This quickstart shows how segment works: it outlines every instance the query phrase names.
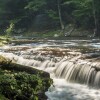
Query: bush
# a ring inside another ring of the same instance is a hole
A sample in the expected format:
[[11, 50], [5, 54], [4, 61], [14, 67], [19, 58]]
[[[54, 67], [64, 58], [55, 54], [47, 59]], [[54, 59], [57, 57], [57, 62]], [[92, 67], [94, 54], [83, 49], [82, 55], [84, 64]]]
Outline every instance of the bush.
[[[39, 74], [35, 75], [29, 74], [25, 72], [13, 72], [5, 70], [6, 71], [1, 70], [0, 75], [0, 94], [7, 98], [11, 100], [43, 100], [39, 98], [44, 98], [43, 96], [45, 92], [45, 90], [46, 92], [49, 86], [50, 86], [51, 82], [49, 78], [47, 79], [41, 78], [41, 76]], [[1, 100], [3, 100], [2, 98]]]

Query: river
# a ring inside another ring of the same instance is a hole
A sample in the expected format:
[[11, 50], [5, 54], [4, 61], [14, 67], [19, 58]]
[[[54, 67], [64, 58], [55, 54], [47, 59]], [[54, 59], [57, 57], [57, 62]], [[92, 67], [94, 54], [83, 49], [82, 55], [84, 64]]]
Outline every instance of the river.
[[[96, 68], [92, 68], [91, 65], [90, 59], [87, 61], [80, 59], [80, 56], [91, 54], [89, 55], [96, 53], [96, 54], [99, 58], [100, 48], [100, 41], [95, 39], [89, 40], [80, 40], [74, 39], [76, 40], [48, 40], [44, 41], [42, 40], [38, 42], [28, 43], [18, 44], [14, 44], [12, 43], [7, 45], [0, 48], [0, 55], [4, 55], [3, 56], [8, 58], [19, 64], [25, 65], [37, 68], [37, 69], [42, 70], [49, 72], [51, 77], [53, 80], [53, 84], [48, 90], [45, 94], [47, 95], [48, 99], [49, 100], [100, 100], [100, 91], [98, 87], [99, 87], [100, 82], [100, 78], [97, 78], [100, 76], [99, 71], [96, 72], [93, 70]], [[95, 72], [96, 74], [95, 77], [96, 78], [92, 80], [91, 78], [94, 74], [91, 74]], [[81, 64], [85, 63], [83, 64], [89, 64], [89, 67], [86, 67]], [[73, 62], [78, 62], [74, 64], [76, 65], [75, 66], [71, 63]], [[95, 62], [92, 63], [95, 64]], [[80, 78], [81, 76], [81, 80]], [[92, 83], [93, 81], [93, 85]]]

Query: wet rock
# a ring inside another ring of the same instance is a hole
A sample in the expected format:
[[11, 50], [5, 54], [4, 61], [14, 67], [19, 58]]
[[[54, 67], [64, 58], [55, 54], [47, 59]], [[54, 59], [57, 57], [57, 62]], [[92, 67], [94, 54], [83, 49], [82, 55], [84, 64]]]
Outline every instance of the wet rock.
[[100, 57], [100, 53], [88, 53], [90, 54], [86, 54], [85, 57], [88, 58], [95, 58]]

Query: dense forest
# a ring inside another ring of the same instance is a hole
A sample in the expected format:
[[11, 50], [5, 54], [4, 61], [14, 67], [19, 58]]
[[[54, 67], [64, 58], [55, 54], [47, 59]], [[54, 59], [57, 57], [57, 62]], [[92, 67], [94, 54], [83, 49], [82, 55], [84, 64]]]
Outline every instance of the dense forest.
[[93, 36], [100, 36], [99, 31], [100, 33], [100, 0], [0, 0], [0, 34], [21, 34], [30, 30], [33, 31], [43, 31], [55, 29], [61, 29], [62, 31], [62, 32], [66, 29], [64, 28], [70, 24], [74, 26], [74, 28], [81, 28], [85, 30], [91, 30], [93, 34]]

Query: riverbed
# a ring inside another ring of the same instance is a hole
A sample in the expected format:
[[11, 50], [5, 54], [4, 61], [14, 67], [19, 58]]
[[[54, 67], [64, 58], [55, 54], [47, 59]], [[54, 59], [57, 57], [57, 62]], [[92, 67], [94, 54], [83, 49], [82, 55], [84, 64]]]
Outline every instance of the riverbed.
[[[78, 40], [74, 39], [76, 40], [49, 40], [43, 41], [43, 40], [36, 42], [19, 44], [13, 43], [11, 43], [7, 45], [0, 48], [0, 55], [2, 55], [10, 59], [14, 62], [20, 64], [29, 66], [34, 67], [40, 70], [43, 70], [49, 72], [54, 83], [53, 84], [45, 94], [48, 96], [48, 100], [100, 100], [100, 90], [95, 87], [92, 86], [92, 87], [86, 84], [82, 83], [81, 84], [77, 82], [69, 81], [65, 80], [61, 75], [59, 75], [57, 67], [59, 66], [60, 68], [60, 63], [65, 62], [68, 60], [73, 61], [73, 60], [76, 61], [84, 56], [89, 55], [90, 58], [90, 55], [96, 55], [98, 59], [95, 60], [100, 60], [99, 58], [100, 56], [100, 41], [96, 39], [88, 40]], [[62, 68], [65, 68], [67, 65], [63, 63]], [[90, 60], [92, 60], [92, 59], [88, 59], [89, 63], [91, 63]], [[93, 57], [93, 63], [95, 62], [94, 58]], [[71, 74], [68, 72], [69, 73], [67, 76]], [[85, 62], [84, 60], [84, 62], [82, 61], [84, 64]], [[85, 57], [84, 59], [86, 59]], [[56, 69], [57, 71], [55, 71]]]

